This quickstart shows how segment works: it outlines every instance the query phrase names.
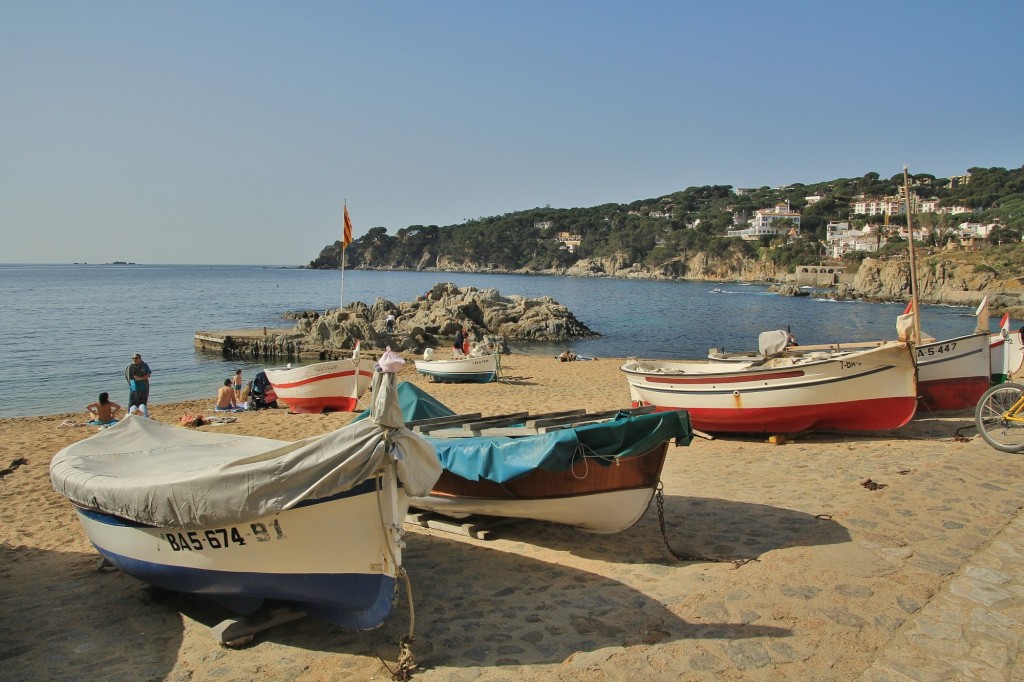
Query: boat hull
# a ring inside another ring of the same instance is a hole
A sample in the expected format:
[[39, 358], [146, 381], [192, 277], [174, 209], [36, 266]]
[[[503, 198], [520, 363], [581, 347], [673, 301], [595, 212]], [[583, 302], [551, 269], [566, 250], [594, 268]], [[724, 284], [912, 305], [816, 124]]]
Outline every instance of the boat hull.
[[420, 373], [431, 377], [435, 382], [450, 383], [487, 383], [496, 381], [497, 375], [497, 357], [493, 354], [482, 356], [473, 356], [448, 360], [415, 360], [416, 370]]
[[921, 406], [934, 412], [960, 410], [974, 407], [991, 384], [991, 364], [990, 335], [986, 332], [922, 344], [916, 347], [918, 374], [918, 387]]
[[716, 363], [627, 363], [621, 367], [627, 377], [634, 405], [654, 405], [658, 410], [685, 409], [695, 429], [721, 433], [794, 433], [808, 430], [863, 431], [892, 430], [904, 425], [914, 416], [917, 404], [916, 372], [910, 350], [902, 343], [838, 357], [788, 364], [780, 360], [774, 367], [759, 367], [752, 364]]
[[369, 389], [373, 376], [371, 363], [360, 363], [349, 358], [286, 369], [265, 369], [267, 377], [274, 389], [278, 400], [288, 406], [292, 413], [317, 413], [337, 411], [354, 411], [359, 409], [359, 400]]
[[[111, 563], [126, 574], [167, 590], [204, 595], [242, 614], [254, 613], [267, 600], [281, 601], [342, 626], [366, 630], [380, 625], [393, 610], [396, 594], [396, 562], [401, 563], [400, 548], [394, 537], [382, 530], [404, 519], [409, 503], [391, 474], [386, 474], [380, 494], [373, 478], [342, 495], [290, 509], [255, 521], [225, 527], [192, 529], [152, 527], [76, 506], [79, 518], [94, 547]], [[384, 496], [379, 506], [377, 494]]]
[[620, 532], [634, 526], [645, 513], [655, 492], [666, 457], [668, 442], [663, 443], [638, 456], [618, 458], [611, 466], [603, 466], [582, 457], [569, 471], [534, 470], [519, 478], [500, 484], [485, 480], [472, 481], [445, 470], [428, 496], [410, 499], [410, 506], [458, 518], [470, 515], [485, 515], [536, 520], [568, 525], [592, 533], [607, 534]]
[[990, 370], [992, 383], [1000, 383], [1008, 380], [1018, 375], [1024, 365], [1024, 341], [1020, 332], [1007, 332], [1005, 336], [1001, 333], [990, 335]]

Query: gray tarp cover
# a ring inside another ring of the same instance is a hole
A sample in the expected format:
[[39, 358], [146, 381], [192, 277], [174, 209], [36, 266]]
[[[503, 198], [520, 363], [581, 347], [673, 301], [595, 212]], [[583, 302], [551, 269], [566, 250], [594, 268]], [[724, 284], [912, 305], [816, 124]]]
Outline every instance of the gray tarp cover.
[[200, 431], [165, 424], [134, 415], [94, 436], [64, 448], [51, 461], [50, 474], [54, 489], [78, 505], [157, 527], [200, 528], [246, 522], [293, 507], [299, 503], [341, 493], [365, 481], [393, 459], [407, 495], [426, 496], [442, 472], [432, 446], [406, 428], [395, 395], [395, 374], [375, 373], [372, 417], [327, 434], [294, 442]]

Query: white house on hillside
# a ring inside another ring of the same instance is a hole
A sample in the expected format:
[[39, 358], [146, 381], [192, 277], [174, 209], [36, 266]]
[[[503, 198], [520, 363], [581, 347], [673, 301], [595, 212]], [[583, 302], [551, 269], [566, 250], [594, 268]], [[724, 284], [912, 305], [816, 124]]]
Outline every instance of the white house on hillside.
[[[770, 209], [760, 209], [755, 211], [748, 227], [744, 229], [732, 230], [727, 231], [727, 237], [740, 237], [747, 240], [755, 240], [765, 236], [776, 236], [782, 233], [798, 236], [800, 232], [800, 213], [789, 210], [789, 205], [780, 203]], [[774, 225], [775, 221], [787, 218], [793, 221], [795, 227], [783, 229]]]

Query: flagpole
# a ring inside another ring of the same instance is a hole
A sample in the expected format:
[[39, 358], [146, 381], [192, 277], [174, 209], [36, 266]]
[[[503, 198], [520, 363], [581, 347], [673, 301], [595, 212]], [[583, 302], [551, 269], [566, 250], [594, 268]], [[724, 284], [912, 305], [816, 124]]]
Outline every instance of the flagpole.
[[344, 202], [343, 217], [343, 232], [341, 262], [341, 286], [339, 316], [344, 307], [344, 286], [345, 264], [347, 246], [352, 242], [352, 224], [347, 209], [347, 198]]
[[911, 299], [913, 304], [914, 322], [914, 344], [921, 344], [921, 330], [917, 284], [916, 261], [914, 246], [914, 236], [911, 217], [911, 204], [909, 186], [908, 166], [904, 165], [903, 169], [906, 210], [909, 244]]

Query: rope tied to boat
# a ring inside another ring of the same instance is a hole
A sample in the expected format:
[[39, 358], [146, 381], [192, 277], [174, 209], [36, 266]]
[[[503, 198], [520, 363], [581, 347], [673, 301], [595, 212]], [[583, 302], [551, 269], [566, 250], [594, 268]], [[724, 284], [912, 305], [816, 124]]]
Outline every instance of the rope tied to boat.
[[[597, 459], [604, 460], [612, 464], [617, 464], [617, 458], [613, 456], [602, 455], [584, 444], [580, 443], [575, 451], [571, 462], [569, 471], [572, 476], [579, 480], [585, 479], [588, 475], [589, 471], [589, 464], [588, 459]], [[583, 468], [582, 475], [578, 474], [576, 470], [577, 462], [583, 462]]]
[[667, 535], [664, 508], [664, 494], [663, 482], [659, 480], [656, 489], [655, 495], [660, 529], [664, 543], [672, 556], [679, 561], [698, 561], [718, 563], [730, 563], [734, 564], [734, 568], [738, 568], [746, 564], [754, 561], [758, 561], [757, 557], [742, 559], [743, 558], [731, 559], [709, 557], [698, 553], [679, 553], [670, 545]]
[[[414, 640], [415, 612], [410, 579], [405, 569], [396, 558], [390, 541], [391, 533], [401, 536], [403, 532], [401, 525], [397, 523], [391, 523], [390, 532], [385, 519], [383, 504], [383, 482], [385, 473], [382, 468], [375, 476], [375, 486], [379, 517], [382, 531], [388, 540], [384, 543], [390, 560], [395, 568], [396, 577], [400, 579], [405, 588], [409, 612], [409, 633], [399, 641], [399, 652], [396, 669], [392, 669], [380, 655], [376, 654], [377, 658], [388, 671], [393, 680], [408, 681], [417, 667], [413, 656], [411, 646]], [[393, 446], [390, 429], [384, 433], [384, 445], [389, 453]], [[390, 464], [397, 481], [397, 465], [393, 457]]]

